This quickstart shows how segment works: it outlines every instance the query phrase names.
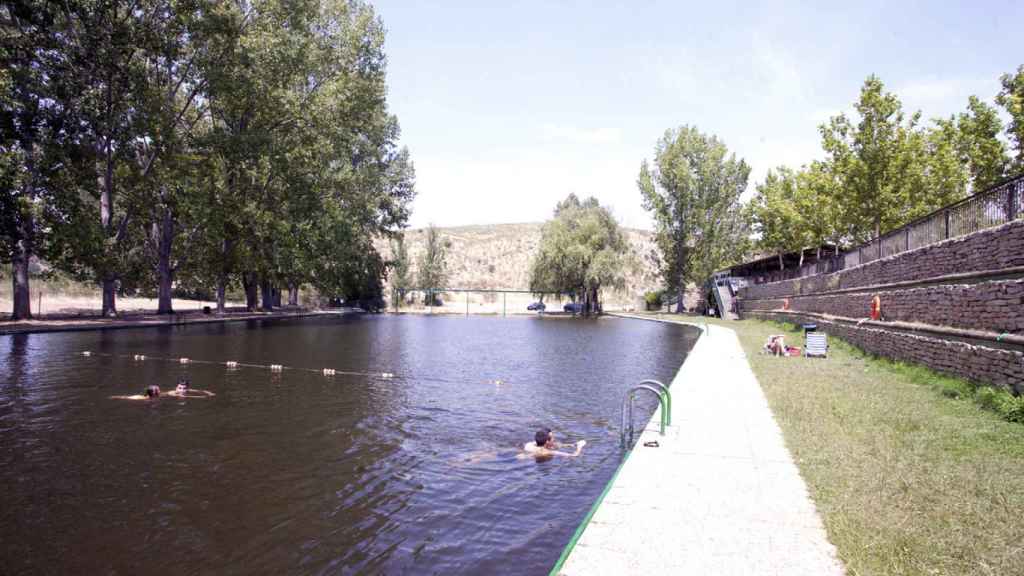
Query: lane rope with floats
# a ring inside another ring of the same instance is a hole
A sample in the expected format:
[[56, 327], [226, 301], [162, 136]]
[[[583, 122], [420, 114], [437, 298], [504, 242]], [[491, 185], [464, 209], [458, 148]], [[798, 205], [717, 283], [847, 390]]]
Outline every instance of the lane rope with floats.
[[[349, 376], [371, 378], [386, 380], [398, 379], [409, 380], [415, 378], [410, 375], [404, 375], [387, 372], [354, 371], [328, 367], [318, 369], [277, 364], [261, 364], [236, 361], [218, 361], [198, 359], [187, 357], [167, 357], [144, 354], [120, 354], [102, 353], [86, 350], [78, 354], [85, 357], [102, 357], [118, 359], [129, 359], [135, 362], [161, 362], [176, 363], [182, 365], [200, 365], [223, 366], [230, 370], [246, 368], [251, 369], [266, 370], [276, 373], [291, 371], [321, 374], [325, 377], [342, 376]], [[416, 376], [416, 380], [455, 384], [460, 384], [464, 382], [441, 378]], [[500, 379], [486, 381], [487, 384], [501, 385], [507, 382]]]

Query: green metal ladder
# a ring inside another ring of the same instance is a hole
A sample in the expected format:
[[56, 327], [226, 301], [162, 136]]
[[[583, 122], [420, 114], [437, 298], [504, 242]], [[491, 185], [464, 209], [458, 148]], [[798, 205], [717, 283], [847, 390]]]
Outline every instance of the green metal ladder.
[[656, 395], [659, 401], [661, 410], [660, 415], [660, 435], [664, 437], [666, 426], [671, 425], [671, 395], [667, 386], [656, 380], [648, 379], [642, 381], [628, 390], [624, 397], [620, 417], [620, 444], [622, 448], [628, 449], [632, 446], [634, 435], [633, 402], [638, 392], [646, 390]]

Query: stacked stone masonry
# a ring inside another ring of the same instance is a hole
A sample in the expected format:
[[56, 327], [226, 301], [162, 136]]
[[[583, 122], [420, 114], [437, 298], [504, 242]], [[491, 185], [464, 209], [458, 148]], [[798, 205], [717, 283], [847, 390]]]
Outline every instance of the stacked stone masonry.
[[740, 297], [746, 299], [780, 298], [803, 294], [813, 294], [845, 289], [900, 282], [922, 280], [950, 274], [996, 270], [1024, 266], [1024, 220], [1017, 220], [1010, 223], [914, 250], [838, 272], [746, 287], [740, 291]]
[[[790, 310], [816, 313], [849, 318], [863, 318], [869, 316], [872, 297], [879, 295], [883, 320], [910, 322], [1002, 333], [1024, 333], [1024, 279], [991, 281], [972, 284], [948, 284], [925, 286], [915, 288], [843, 293], [831, 295], [795, 296], [789, 299]], [[784, 307], [784, 299], [764, 299], [760, 300], [744, 300], [742, 306], [743, 312], [779, 310]]]
[[[881, 302], [881, 320], [983, 332], [995, 335], [1024, 335], [1024, 280], [1019, 269], [1024, 263], [1024, 221], [1020, 220], [831, 274], [819, 275], [742, 288], [737, 301], [741, 315], [799, 322], [806, 320], [826, 325], [829, 332], [869, 352], [897, 359], [923, 363], [933, 368], [968, 379], [1024, 392], [1024, 350], [1020, 346], [987, 344], [984, 339], [968, 340], [946, 337], [930, 332], [913, 332], [841, 321], [866, 318], [870, 314], [872, 298], [877, 295]], [[1007, 274], [945, 281], [940, 277], [1007, 270]], [[818, 316], [800, 316], [804, 312], [835, 317], [836, 321], [821, 320]], [[906, 286], [886, 286], [895, 283], [912, 283]]]

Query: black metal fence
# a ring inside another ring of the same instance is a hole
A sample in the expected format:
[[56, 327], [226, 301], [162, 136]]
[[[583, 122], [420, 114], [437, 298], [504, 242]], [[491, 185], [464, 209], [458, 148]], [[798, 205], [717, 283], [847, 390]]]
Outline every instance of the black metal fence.
[[802, 267], [796, 275], [800, 277], [833, 272], [877, 260], [1006, 223], [1024, 217], [1024, 174], [1010, 180], [935, 211], [904, 226], [842, 253], [832, 259], [816, 262]]

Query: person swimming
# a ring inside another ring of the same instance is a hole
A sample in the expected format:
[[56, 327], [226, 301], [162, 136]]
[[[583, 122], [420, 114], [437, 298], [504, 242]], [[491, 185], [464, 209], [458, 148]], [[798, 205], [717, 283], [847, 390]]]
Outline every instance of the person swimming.
[[[507, 460], [521, 460], [532, 458], [539, 462], [543, 462], [551, 459], [556, 456], [569, 457], [578, 457], [588, 442], [581, 440], [575, 443], [565, 444], [557, 442], [554, 437], [554, 433], [548, 428], [544, 428], [537, 431], [533, 442], [527, 443], [518, 449], [499, 451], [492, 449], [477, 451], [462, 455], [452, 460], [452, 464], [458, 466], [473, 465], [485, 462]], [[558, 448], [575, 446], [575, 452], [558, 451]]]
[[573, 446], [573, 444], [561, 444], [556, 441], [553, 433], [550, 428], [544, 428], [537, 431], [533, 442], [526, 443], [523, 447], [523, 453], [519, 457], [533, 457], [539, 459], [547, 459], [554, 456], [573, 457], [579, 456], [587, 443], [584, 439], [575, 443], [575, 451], [571, 453], [559, 451], [558, 448]]
[[179, 380], [175, 390], [169, 392], [163, 393], [158, 385], [149, 385], [141, 395], [116, 396], [112, 396], [111, 399], [136, 400], [155, 400], [161, 397], [194, 398], [203, 398], [215, 396], [215, 393], [205, 390], [199, 390], [191, 388], [190, 381], [184, 378]]

